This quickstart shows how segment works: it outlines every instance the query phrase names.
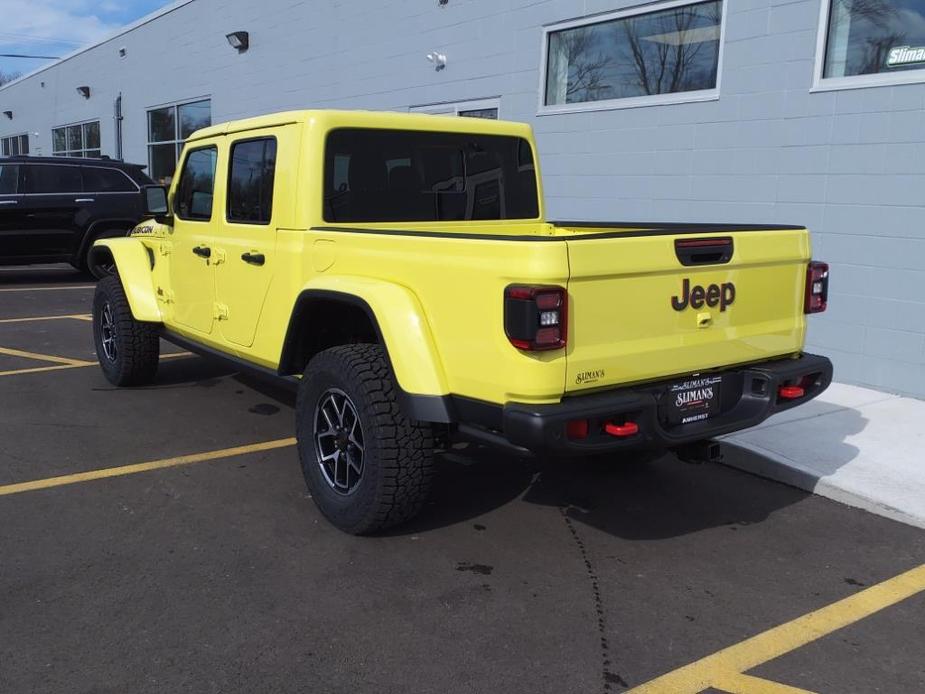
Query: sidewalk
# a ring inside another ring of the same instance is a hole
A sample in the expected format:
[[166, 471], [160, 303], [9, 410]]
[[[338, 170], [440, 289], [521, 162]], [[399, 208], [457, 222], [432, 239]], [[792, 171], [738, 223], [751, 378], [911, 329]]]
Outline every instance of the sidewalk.
[[925, 528], [925, 401], [894, 395], [860, 387], [833, 383], [827, 391], [810, 403], [773, 417], [758, 427], [722, 438], [726, 442], [759, 455], [728, 455], [727, 462], [735, 467], [912, 525]]

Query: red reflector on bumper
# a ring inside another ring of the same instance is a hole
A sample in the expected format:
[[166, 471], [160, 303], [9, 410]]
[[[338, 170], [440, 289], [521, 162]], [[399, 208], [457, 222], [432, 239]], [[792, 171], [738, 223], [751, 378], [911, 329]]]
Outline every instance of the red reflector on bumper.
[[577, 439], [586, 439], [589, 433], [589, 422], [586, 418], [582, 420], [572, 420], [567, 423], [566, 428], [567, 437], [572, 440]]
[[805, 392], [803, 387], [795, 385], [787, 385], [783, 386], [780, 386], [778, 392], [779, 397], [783, 399], [796, 399], [804, 396]]
[[604, 428], [607, 434], [617, 437], [628, 437], [637, 434], [639, 430], [639, 428], [637, 424], [633, 422], [626, 422], [625, 424], [619, 425], [612, 423], [607, 423]]

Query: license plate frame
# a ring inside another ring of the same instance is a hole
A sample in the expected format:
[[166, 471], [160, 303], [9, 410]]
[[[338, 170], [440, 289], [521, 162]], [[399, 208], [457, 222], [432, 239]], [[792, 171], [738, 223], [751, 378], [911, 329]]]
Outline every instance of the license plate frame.
[[668, 385], [662, 399], [665, 416], [669, 425], [681, 425], [705, 421], [719, 414], [720, 410], [723, 375], [706, 375], [704, 376], [692, 376]]

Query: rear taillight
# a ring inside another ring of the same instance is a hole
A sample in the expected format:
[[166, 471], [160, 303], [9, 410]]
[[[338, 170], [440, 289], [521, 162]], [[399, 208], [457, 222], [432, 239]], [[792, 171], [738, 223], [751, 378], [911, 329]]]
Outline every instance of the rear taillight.
[[534, 286], [512, 285], [505, 288], [504, 301], [504, 322], [505, 332], [511, 344], [519, 349], [527, 351], [538, 351], [564, 348], [566, 344], [567, 330], [567, 311], [568, 299], [566, 289], [556, 286]]
[[829, 275], [829, 265], [823, 262], [811, 261], [807, 267], [804, 312], [808, 314], [826, 311], [827, 302]]

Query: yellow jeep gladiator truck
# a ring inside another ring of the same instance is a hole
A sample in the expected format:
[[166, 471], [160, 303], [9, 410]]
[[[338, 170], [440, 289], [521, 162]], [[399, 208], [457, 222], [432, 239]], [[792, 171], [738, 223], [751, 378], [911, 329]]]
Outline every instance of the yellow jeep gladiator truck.
[[547, 222], [536, 145], [527, 124], [410, 114], [314, 110], [281, 113], [207, 127], [187, 139], [171, 189], [146, 187], [149, 216], [129, 237], [96, 242], [94, 259], [115, 265], [116, 274], [99, 282], [93, 302], [93, 327], [99, 362], [106, 377], [119, 387], [148, 383], [156, 376], [160, 338], [294, 383], [298, 389], [296, 430], [302, 470], [313, 498], [332, 524], [350, 533], [369, 533], [413, 517], [428, 495], [435, 451], [457, 438], [550, 456], [617, 455], [633, 449], [676, 450], [689, 459], [712, 456], [711, 438], [758, 424], [773, 413], [805, 403], [829, 386], [833, 367], [827, 358], [803, 353], [807, 314], [826, 309], [829, 268], [811, 260], [810, 236], [804, 227], [775, 225]]

